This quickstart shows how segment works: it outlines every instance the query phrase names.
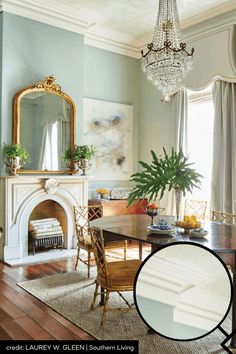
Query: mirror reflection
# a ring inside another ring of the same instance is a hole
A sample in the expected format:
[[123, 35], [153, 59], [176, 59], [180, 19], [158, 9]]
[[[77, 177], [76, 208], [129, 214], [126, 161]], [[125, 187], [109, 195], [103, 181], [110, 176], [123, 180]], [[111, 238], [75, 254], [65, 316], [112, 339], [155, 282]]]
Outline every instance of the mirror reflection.
[[67, 100], [61, 96], [49, 92], [41, 91], [36, 91], [25, 94], [20, 101], [20, 114], [21, 118], [20, 125], [20, 142], [29, 153], [32, 160], [24, 166], [24, 170], [33, 170], [50, 171], [67, 170], [66, 162], [62, 160], [62, 155], [71, 145], [71, 118], [72, 116], [71, 107]]

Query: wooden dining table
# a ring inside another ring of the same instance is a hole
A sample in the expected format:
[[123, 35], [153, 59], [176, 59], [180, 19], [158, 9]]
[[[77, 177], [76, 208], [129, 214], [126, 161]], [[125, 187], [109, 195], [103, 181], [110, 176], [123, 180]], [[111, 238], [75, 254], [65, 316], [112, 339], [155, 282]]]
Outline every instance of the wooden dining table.
[[[150, 225], [150, 217], [146, 215], [123, 215], [119, 216], [109, 216], [93, 220], [92, 222], [92, 226], [103, 229], [104, 243], [121, 239], [132, 240], [148, 243], [151, 245], [151, 250], [153, 251], [165, 245], [177, 242], [189, 242], [203, 245], [222, 257], [224, 255], [233, 255], [234, 262], [233, 263], [233, 289], [232, 318], [232, 331], [236, 329], [236, 256], [236, 225], [232, 225], [215, 222], [207, 222], [204, 228], [208, 230], [208, 235], [203, 238], [194, 238], [190, 235], [186, 235], [181, 232], [177, 232], [171, 235], [162, 235], [152, 234], [147, 230], [147, 226]], [[236, 333], [231, 339], [231, 347], [236, 348]]]

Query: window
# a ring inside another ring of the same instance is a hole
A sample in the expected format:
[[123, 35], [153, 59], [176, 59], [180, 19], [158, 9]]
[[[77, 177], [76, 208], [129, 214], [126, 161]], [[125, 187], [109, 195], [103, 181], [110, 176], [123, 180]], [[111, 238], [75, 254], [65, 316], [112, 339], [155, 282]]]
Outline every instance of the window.
[[188, 142], [189, 160], [195, 163], [193, 166], [197, 171], [205, 177], [202, 179], [201, 188], [199, 189], [195, 188], [192, 193], [190, 199], [203, 200], [207, 200], [209, 208], [211, 195], [211, 178], [212, 168], [213, 146], [213, 132], [214, 110], [212, 94], [212, 88], [211, 86], [204, 90], [196, 92], [189, 91], [188, 126]]

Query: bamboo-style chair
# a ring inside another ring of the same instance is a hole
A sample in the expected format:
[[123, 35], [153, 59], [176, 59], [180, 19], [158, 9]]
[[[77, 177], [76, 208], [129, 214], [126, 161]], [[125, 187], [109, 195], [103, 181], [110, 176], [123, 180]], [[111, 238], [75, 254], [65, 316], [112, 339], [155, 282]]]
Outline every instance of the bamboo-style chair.
[[[96, 289], [95, 287], [94, 297], [91, 306], [92, 311], [95, 306], [96, 299], [99, 294], [98, 291], [99, 285], [103, 290], [105, 297], [100, 325], [101, 328], [104, 324], [106, 319], [106, 315], [107, 311], [116, 310], [130, 310], [134, 308], [124, 297], [120, 292], [133, 291], [135, 277], [140, 266], [142, 262], [140, 260], [136, 259], [121, 261], [111, 262], [107, 262], [106, 259], [105, 251], [103, 234], [101, 229], [91, 228], [91, 239], [97, 268]], [[127, 305], [127, 308], [121, 308], [107, 307], [109, 296], [111, 292], [117, 292]]]
[[185, 201], [184, 210], [184, 215], [194, 215], [198, 218], [197, 219], [201, 220], [205, 219], [206, 215], [207, 201], [203, 201], [186, 199]]
[[227, 224], [236, 224], [236, 214], [234, 214], [226, 213], [214, 210], [212, 210], [211, 213], [211, 221], [221, 222]]
[[[219, 222], [225, 224], [236, 224], [236, 214], [232, 214], [214, 210], [212, 210], [210, 214], [211, 214], [210, 217], [211, 221]], [[235, 256], [231, 254], [223, 254], [225, 253], [220, 254], [218, 253], [229, 269], [230, 270], [234, 269], [234, 258]]]
[[[78, 262], [79, 260], [88, 266], [88, 278], [90, 278], [91, 257], [91, 253], [93, 252], [91, 240], [90, 229], [90, 222], [95, 219], [103, 216], [103, 209], [101, 205], [95, 205], [91, 206], [73, 206], [74, 213], [75, 227], [77, 238], [77, 257], [75, 266], [75, 270], [77, 270]], [[127, 240], [123, 240], [119, 241], [115, 241], [107, 243], [106, 249], [112, 250], [110, 249], [124, 248], [124, 260], [126, 260], [127, 244]], [[88, 254], [87, 260], [83, 260], [80, 256], [80, 249], [86, 250]]]

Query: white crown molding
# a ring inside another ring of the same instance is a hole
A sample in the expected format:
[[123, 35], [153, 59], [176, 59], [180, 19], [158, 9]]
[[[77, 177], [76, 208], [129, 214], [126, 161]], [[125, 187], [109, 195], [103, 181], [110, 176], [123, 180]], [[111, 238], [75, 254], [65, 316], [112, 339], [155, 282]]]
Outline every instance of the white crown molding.
[[2, 0], [2, 10], [7, 12], [41, 22], [54, 26], [68, 30], [74, 32], [85, 35], [88, 29], [95, 23], [102, 19], [93, 13], [89, 11], [82, 9], [72, 7], [54, 0], [42, 0], [38, 1], [28, 0]]
[[[141, 58], [141, 50], [146, 48], [147, 43], [151, 41], [152, 33], [144, 37], [137, 41], [129, 37], [125, 38], [124, 33], [117, 33], [113, 36], [107, 27], [107, 33], [100, 33], [96, 31], [96, 25], [103, 21], [103, 15], [99, 16], [91, 11], [85, 10], [84, 8], [74, 7], [58, 0], [0, 0], [0, 11], [4, 11], [57, 27], [84, 35], [85, 40], [85, 44], [137, 59]], [[216, 17], [226, 13], [230, 14], [232, 11], [236, 10], [236, 0], [231, 0], [223, 4], [181, 21], [181, 27], [188, 31], [191, 27], [200, 25], [204, 23], [202, 27], [202, 34], [208, 26], [208, 30], [212, 22]], [[196, 33], [194, 29], [191, 31]]]
[[134, 45], [120, 42], [110, 39], [94, 34], [89, 33], [85, 35], [84, 43], [87, 45], [98, 48], [110, 51], [119, 54], [131, 57], [137, 59], [141, 58], [139, 47], [135, 47]]
[[[210, 330], [217, 326], [224, 316], [229, 306], [231, 290], [226, 273], [220, 262], [201, 250], [196, 254], [197, 250], [191, 248], [184, 250], [182, 246], [177, 246], [164, 249], [152, 256], [144, 265], [138, 277], [136, 285], [136, 295], [137, 303], [142, 314], [146, 317], [145, 310], [142, 306], [141, 298], [157, 302], [163, 305], [163, 310], [166, 305], [172, 306], [173, 316], [173, 321], [203, 330]], [[199, 255], [201, 260], [199, 264]], [[167, 254], [171, 251], [173, 253]]]
[[232, 0], [224, 4], [222, 4], [218, 6], [205, 11], [198, 14], [189, 18], [185, 19], [181, 21], [181, 28], [183, 29], [188, 28], [200, 23], [219, 16], [228, 12], [232, 11], [236, 9], [236, 4], [235, 0]]

